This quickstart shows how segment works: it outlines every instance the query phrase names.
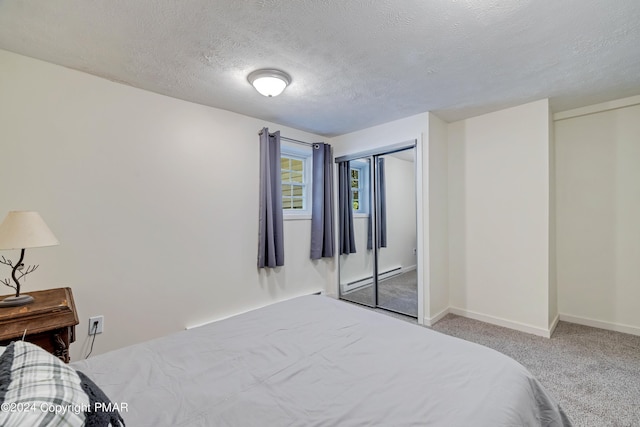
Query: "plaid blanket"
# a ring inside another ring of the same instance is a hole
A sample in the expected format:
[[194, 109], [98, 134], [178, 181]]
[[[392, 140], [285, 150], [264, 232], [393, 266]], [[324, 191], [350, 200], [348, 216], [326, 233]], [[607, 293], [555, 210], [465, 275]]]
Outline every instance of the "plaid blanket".
[[96, 403], [109, 401], [93, 382], [41, 348], [28, 342], [19, 341], [9, 344], [0, 356], [0, 425], [5, 427], [22, 426], [125, 426], [118, 412], [113, 413], [95, 412]]

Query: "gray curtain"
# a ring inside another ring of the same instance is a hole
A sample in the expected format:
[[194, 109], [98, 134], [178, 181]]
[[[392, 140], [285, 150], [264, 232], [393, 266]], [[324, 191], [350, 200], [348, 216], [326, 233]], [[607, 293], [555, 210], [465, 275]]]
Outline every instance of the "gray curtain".
[[260, 140], [260, 172], [259, 207], [258, 268], [284, 266], [283, 221], [281, 177], [280, 142], [280, 131], [269, 135], [268, 129], [264, 127], [259, 134]]
[[333, 210], [333, 170], [331, 145], [320, 142], [319, 144], [314, 144], [312, 160], [313, 160], [312, 169], [313, 176], [312, 183], [312, 213], [311, 236], [311, 246], [310, 255], [311, 259], [319, 259], [323, 257], [333, 257], [334, 253], [334, 240], [333, 235], [334, 231]]
[[356, 253], [353, 217], [351, 183], [350, 162], [346, 161], [338, 163], [339, 173], [338, 209], [339, 215], [339, 244], [340, 254], [345, 254]]
[[[379, 227], [379, 231], [377, 241], [377, 248], [387, 247], [387, 227], [386, 196], [386, 189], [385, 166], [384, 158], [377, 158], [376, 169], [378, 178], [377, 199], [377, 214]], [[368, 232], [367, 249], [372, 249], [372, 240], [371, 213], [368, 219]]]

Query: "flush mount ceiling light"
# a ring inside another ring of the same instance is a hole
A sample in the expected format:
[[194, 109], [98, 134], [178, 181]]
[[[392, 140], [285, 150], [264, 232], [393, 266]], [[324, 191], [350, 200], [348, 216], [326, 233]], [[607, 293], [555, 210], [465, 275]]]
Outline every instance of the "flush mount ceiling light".
[[247, 79], [261, 95], [272, 97], [279, 95], [291, 81], [291, 79], [289, 75], [281, 71], [273, 69], [261, 69], [253, 72], [248, 75]]

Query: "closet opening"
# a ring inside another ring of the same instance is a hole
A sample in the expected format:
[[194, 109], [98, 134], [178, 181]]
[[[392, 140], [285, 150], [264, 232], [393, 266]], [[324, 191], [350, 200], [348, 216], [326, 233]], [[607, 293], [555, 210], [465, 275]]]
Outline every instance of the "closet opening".
[[417, 318], [418, 314], [418, 286], [417, 269], [418, 265], [417, 240], [416, 143], [412, 142], [388, 147], [377, 152], [369, 152], [340, 157], [335, 160], [338, 165], [339, 297], [344, 300]]

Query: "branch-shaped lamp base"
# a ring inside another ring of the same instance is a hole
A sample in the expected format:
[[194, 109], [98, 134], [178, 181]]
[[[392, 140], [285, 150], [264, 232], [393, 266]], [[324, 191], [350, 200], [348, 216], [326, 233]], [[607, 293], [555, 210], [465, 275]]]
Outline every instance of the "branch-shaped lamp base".
[[0, 307], [9, 307], [26, 305], [31, 303], [34, 301], [33, 297], [23, 294], [19, 296], [11, 296], [4, 299], [0, 301]]
[[[12, 278], [15, 284], [15, 296], [8, 297], [1, 301], [0, 302], [0, 307], [9, 307], [26, 305], [31, 303], [35, 300], [29, 295], [20, 294], [20, 290], [21, 286], [19, 280], [17, 276], [17, 270], [24, 268], [23, 262], [25, 254], [25, 248], [21, 249], [20, 258], [18, 262], [13, 266], [12, 273]], [[19, 277], [23, 277], [33, 271], [38, 267], [36, 265], [35, 268], [27, 268], [27, 270]]]

